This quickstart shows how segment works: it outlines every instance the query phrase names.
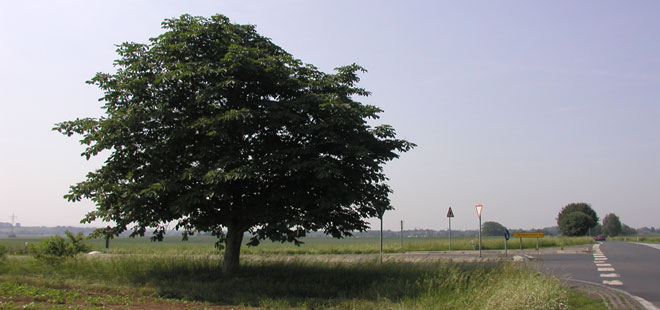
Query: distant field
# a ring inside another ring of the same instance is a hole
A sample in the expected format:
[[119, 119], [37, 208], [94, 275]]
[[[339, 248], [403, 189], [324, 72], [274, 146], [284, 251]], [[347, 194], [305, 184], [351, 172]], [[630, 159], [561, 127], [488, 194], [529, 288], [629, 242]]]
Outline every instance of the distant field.
[[[119, 254], [183, 254], [198, 255], [217, 254], [215, 247], [216, 238], [209, 236], [194, 236], [183, 242], [179, 236], [169, 236], [162, 242], [151, 242], [149, 238], [134, 238], [120, 237], [110, 240], [110, 250], [105, 251], [105, 239], [92, 239], [85, 242], [91, 245], [93, 250]], [[321, 237], [303, 238], [304, 244], [298, 247], [291, 243], [275, 243], [266, 241], [255, 247], [242, 246], [242, 253], [250, 255], [269, 255], [338, 254], [371, 254], [379, 252], [380, 247], [379, 238], [350, 238], [338, 239]], [[396, 253], [410, 251], [439, 251], [448, 250], [448, 238], [430, 238], [404, 238], [402, 248], [400, 238], [384, 238], [384, 253]], [[555, 247], [562, 247], [592, 243], [592, 239], [588, 237], [546, 237], [538, 239], [540, 248]], [[4, 244], [8, 249], [10, 253], [21, 254], [25, 248], [25, 242], [38, 242], [41, 238], [23, 237], [11, 238], [0, 239], [0, 244]], [[452, 250], [473, 250], [473, 245], [478, 249], [478, 238], [452, 238]], [[504, 249], [504, 239], [500, 237], [484, 237], [482, 241], [482, 249]], [[536, 248], [536, 239], [523, 239], [523, 247], [527, 249]], [[508, 240], [508, 249], [516, 249], [520, 247], [519, 239]]]

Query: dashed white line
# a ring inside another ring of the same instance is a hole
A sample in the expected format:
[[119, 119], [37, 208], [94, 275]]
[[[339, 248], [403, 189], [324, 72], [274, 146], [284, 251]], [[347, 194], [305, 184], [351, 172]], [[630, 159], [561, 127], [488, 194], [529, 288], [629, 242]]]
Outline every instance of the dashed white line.
[[624, 283], [618, 280], [602, 280], [603, 284], [616, 286], [620, 286]]
[[[594, 261], [601, 278], [620, 278], [620, 274], [614, 273], [615, 270], [610, 263], [606, 263], [607, 259], [605, 255], [600, 249], [600, 244], [593, 246], [594, 254], [593, 252]], [[613, 286], [619, 286], [623, 285], [623, 282], [619, 280], [602, 280], [602, 284]], [[608, 271], [610, 273], [604, 273]]]
[[604, 267], [600, 268], [598, 268], [596, 269], [600, 272], [614, 272], [615, 270], [614, 268], [608, 267]]

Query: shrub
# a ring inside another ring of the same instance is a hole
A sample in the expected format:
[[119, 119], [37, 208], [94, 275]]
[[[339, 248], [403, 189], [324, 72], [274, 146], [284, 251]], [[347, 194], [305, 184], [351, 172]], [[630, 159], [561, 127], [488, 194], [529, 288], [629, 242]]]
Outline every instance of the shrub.
[[70, 232], [67, 231], [66, 234], [69, 239], [71, 243], [72, 248], [74, 252], [74, 255], [78, 253], [85, 252], [89, 252], [91, 248], [90, 246], [84, 243], [83, 242], [84, 237], [82, 233], [80, 232], [76, 235], [74, 235]]
[[6, 257], [7, 251], [6, 247], [5, 246], [0, 244], [0, 260], [4, 259]]
[[82, 242], [83, 237], [81, 233], [74, 235], [70, 232], [66, 232], [67, 237], [69, 238], [69, 242], [65, 239], [59, 236], [54, 236], [44, 239], [38, 244], [30, 246], [29, 251], [35, 258], [43, 261], [49, 264], [56, 264], [60, 263], [68, 258], [74, 257], [77, 253], [89, 251], [89, 246]]

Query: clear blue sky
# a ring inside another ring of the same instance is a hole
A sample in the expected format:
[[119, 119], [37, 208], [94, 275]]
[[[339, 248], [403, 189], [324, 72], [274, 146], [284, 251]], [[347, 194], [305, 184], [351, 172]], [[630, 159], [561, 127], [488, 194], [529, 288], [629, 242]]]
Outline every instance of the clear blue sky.
[[98, 167], [103, 160], [86, 161], [78, 155], [84, 150], [75, 140], [50, 131], [55, 123], [80, 117], [101, 116], [100, 91], [84, 83], [98, 71], [112, 72], [115, 44], [127, 41], [143, 42], [161, 33], [160, 21], [186, 13], [205, 16], [221, 13], [238, 23], [256, 24], [258, 31], [303, 61], [328, 71], [335, 67], [356, 62], [369, 70], [360, 83], [374, 95], [361, 101], [384, 108], [381, 121], [395, 126], [400, 136], [420, 145], [387, 166], [395, 210], [386, 214], [384, 227], [397, 230], [401, 219], [407, 228], [447, 229], [446, 208], [454, 206], [453, 229], [472, 229], [478, 227], [474, 204], [484, 204], [483, 220], [497, 221], [511, 228], [551, 227], [560, 208], [571, 202], [588, 201], [602, 218], [612, 211], [631, 227], [660, 226], [660, 1], [179, 1], [4, 1], [0, 3], [0, 57], [3, 61], [0, 82], [0, 221], [8, 221], [13, 212], [23, 225], [75, 225], [94, 206], [88, 202], [73, 204], [62, 199], [69, 186], [83, 179], [86, 172]]

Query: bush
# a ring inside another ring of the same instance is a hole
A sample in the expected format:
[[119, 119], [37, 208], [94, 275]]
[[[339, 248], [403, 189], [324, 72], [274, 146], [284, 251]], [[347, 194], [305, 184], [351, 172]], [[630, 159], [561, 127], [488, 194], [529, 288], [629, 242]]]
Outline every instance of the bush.
[[54, 236], [44, 239], [38, 244], [30, 246], [29, 251], [35, 258], [43, 261], [49, 264], [56, 264], [60, 263], [68, 258], [74, 257], [77, 253], [89, 251], [90, 247], [82, 242], [83, 237], [81, 232], [74, 236], [71, 232], [66, 232], [67, 237], [69, 238], [69, 242], [65, 239], [59, 236]]
[[6, 247], [5, 246], [0, 244], [0, 260], [4, 259], [6, 257], [7, 251]]

